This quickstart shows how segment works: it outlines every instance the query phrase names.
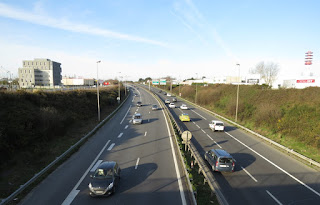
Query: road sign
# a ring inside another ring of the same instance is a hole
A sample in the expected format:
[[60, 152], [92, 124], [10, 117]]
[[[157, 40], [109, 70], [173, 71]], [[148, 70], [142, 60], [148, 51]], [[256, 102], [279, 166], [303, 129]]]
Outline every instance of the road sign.
[[187, 142], [191, 140], [192, 136], [192, 133], [189, 131], [184, 131], [181, 136], [181, 137], [183, 140], [183, 142]]
[[160, 85], [166, 85], [166, 79], [160, 79]]
[[154, 85], [159, 85], [159, 80], [153, 80], [152, 83]]

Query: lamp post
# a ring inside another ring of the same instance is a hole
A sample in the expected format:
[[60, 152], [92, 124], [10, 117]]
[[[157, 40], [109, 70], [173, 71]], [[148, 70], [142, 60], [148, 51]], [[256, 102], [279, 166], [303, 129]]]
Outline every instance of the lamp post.
[[97, 99], [98, 113], [98, 121], [100, 121], [100, 111], [99, 96], [99, 85], [98, 70], [98, 65], [101, 61], [100, 60], [96, 62], [97, 64]]
[[[195, 83], [196, 85], [196, 90], [195, 101], [195, 105], [197, 102], [197, 83]], [[196, 73], [196, 80], [198, 77], [198, 73]]]
[[238, 79], [240, 79], [239, 83], [238, 81], [237, 91], [237, 95], [236, 108], [235, 118], [235, 122], [237, 122], [237, 117], [238, 109], [239, 95], [239, 86], [241, 82], [240, 75], [240, 64], [236, 64], [237, 67], [238, 65]]
[[120, 80], [120, 76], [121, 72], [119, 72], [119, 85], [118, 98], [118, 102], [120, 102], [121, 97], [120, 88], [121, 84]]

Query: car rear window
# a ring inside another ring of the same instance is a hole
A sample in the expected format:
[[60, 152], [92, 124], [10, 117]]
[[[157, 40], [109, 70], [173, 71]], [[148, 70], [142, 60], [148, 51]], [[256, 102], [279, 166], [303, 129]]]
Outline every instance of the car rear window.
[[221, 126], [223, 126], [223, 123], [216, 123], [216, 125]]
[[232, 158], [220, 158], [219, 161], [221, 163], [232, 163], [233, 162]]

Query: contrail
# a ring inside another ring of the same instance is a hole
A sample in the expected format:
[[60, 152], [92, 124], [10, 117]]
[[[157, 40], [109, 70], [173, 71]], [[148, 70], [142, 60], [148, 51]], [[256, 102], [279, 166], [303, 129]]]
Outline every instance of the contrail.
[[0, 16], [27, 22], [34, 24], [55, 28], [73, 32], [90, 34], [105, 37], [137, 42], [150, 44], [159, 46], [164, 47], [169, 47], [168, 43], [165, 43], [158, 41], [140, 37], [127, 34], [120, 33], [104, 29], [93, 27], [88, 25], [75, 23], [60, 19], [56, 19], [43, 15], [32, 13], [17, 9], [2, 3], [0, 3]]

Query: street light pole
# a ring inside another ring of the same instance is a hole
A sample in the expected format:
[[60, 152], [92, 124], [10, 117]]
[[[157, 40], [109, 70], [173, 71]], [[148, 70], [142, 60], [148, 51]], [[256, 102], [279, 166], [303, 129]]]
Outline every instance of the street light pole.
[[121, 86], [120, 77], [121, 72], [119, 72], [119, 88], [118, 95], [119, 99], [118, 97], [119, 101], [119, 103], [121, 99], [120, 86]]
[[237, 91], [237, 96], [236, 107], [235, 122], [237, 122], [237, 116], [238, 110], [239, 96], [239, 86], [241, 82], [240, 75], [240, 64], [236, 64], [237, 67], [238, 65], [238, 81], [240, 78], [240, 82], [238, 82]]
[[[197, 102], [197, 83], [195, 83], [196, 85], [196, 90], [195, 101], [195, 105]], [[198, 73], [196, 73], [196, 77], [197, 75], [196, 80], [198, 77]]]
[[100, 121], [100, 111], [99, 96], [99, 85], [98, 70], [98, 64], [102, 61], [97, 61], [97, 99], [98, 113], [98, 121]]

